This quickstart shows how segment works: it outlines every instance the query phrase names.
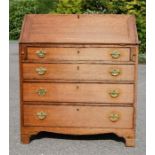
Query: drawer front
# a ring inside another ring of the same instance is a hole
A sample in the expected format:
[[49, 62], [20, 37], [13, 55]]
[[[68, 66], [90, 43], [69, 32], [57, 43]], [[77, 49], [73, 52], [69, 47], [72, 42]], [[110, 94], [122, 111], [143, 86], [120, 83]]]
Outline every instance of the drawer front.
[[102, 60], [123, 61], [130, 61], [130, 48], [34, 48], [30, 47], [27, 49], [28, 55], [28, 59], [31, 60]]
[[129, 103], [133, 103], [133, 97], [134, 85], [132, 84], [95, 84], [65, 83], [24, 83], [23, 86], [23, 100], [26, 101], [42, 101], [63, 102], [75, 102], [102, 103], [124, 103], [122, 104]]
[[40, 105], [41, 106], [31, 105], [24, 105], [24, 125], [27, 126], [43, 126], [64, 127], [79, 127], [106, 128], [132, 128], [133, 126], [133, 108], [131, 107], [106, 107], [98, 106], [100, 107], [82, 106], [53, 106], [55, 105], [50, 106], [46, 106]]
[[133, 81], [134, 79], [134, 65], [112, 65], [92, 64], [30, 64], [27, 63], [23, 64], [23, 78], [31, 80], [29, 79], [41, 80], [45, 79], [51, 80], [49, 79], [58, 80], [86, 80], [84, 81], [93, 80], [112, 80], [116, 81], [121, 80], [125, 81], [126, 80]]

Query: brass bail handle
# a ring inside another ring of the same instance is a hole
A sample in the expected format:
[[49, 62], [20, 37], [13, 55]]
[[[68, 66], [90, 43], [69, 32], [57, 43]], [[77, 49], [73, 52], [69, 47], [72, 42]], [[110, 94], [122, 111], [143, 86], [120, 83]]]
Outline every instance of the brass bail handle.
[[109, 92], [109, 95], [113, 98], [117, 98], [120, 94], [120, 92], [116, 90], [113, 90]]
[[121, 74], [121, 70], [119, 69], [112, 69], [110, 72], [111, 75], [113, 76], [117, 76]]
[[40, 58], [44, 58], [46, 54], [46, 51], [42, 50], [37, 50], [39, 51], [36, 51], [37, 56]]
[[40, 120], [44, 120], [47, 116], [47, 113], [42, 111], [38, 112], [37, 112], [36, 116], [37, 114], [37, 116]]
[[117, 113], [114, 112], [110, 114], [109, 117], [110, 121], [115, 122], [116, 122], [120, 119], [120, 115]]
[[39, 75], [44, 75], [46, 72], [48, 70], [44, 67], [38, 67], [37, 66], [36, 71]]
[[121, 55], [119, 51], [114, 51], [111, 53], [111, 57], [114, 59], [118, 59]]

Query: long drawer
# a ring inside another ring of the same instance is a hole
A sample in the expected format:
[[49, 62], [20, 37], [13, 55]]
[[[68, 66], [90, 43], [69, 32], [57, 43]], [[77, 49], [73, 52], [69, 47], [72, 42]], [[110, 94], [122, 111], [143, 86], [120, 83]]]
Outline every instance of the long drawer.
[[26, 49], [28, 53], [27, 55], [27, 59], [32, 60], [71, 60], [98, 60], [123, 61], [130, 61], [130, 48], [46, 48], [30, 47]]
[[50, 106], [39, 105], [41, 106], [31, 105], [24, 105], [24, 126], [42, 126], [63, 127], [81, 127], [110, 128], [132, 128], [133, 126], [133, 108], [131, 107], [106, 107], [100, 106], [96, 107], [90, 106], [56, 106], [52, 105]]
[[132, 65], [112, 65], [92, 64], [35, 64], [23, 63], [23, 77], [24, 79], [33, 80], [31, 79], [40, 80], [46, 79], [51, 80], [49, 79], [58, 80], [82, 80], [86, 81], [91, 80], [96, 80], [100, 81], [105, 80], [110, 80], [119, 81], [117, 80], [125, 81], [125, 80], [129, 81], [133, 81], [134, 79], [134, 66]]
[[85, 102], [92, 103], [90, 102], [101, 103], [122, 103], [124, 104], [129, 103], [133, 103], [134, 85], [132, 84], [96, 84], [90, 83], [86, 84], [82, 83], [23, 83], [23, 100], [26, 101], [42, 101], [63, 102]]

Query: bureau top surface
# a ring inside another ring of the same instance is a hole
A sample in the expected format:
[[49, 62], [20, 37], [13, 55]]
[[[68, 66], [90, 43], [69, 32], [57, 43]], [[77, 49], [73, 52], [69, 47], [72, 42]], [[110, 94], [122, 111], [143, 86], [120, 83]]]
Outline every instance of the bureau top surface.
[[81, 43], [90, 44], [138, 44], [138, 40], [136, 27], [135, 20], [134, 16], [128, 15], [118, 15], [110, 14], [112, 15], [104, 14], [98, 14], [100, 15], [94, 14], [78, 14], [80, 15], [72, 14], [68, 15], [64, 14], [30, 14], [25, 16], [22, 28], [20, 39], [20, 43], [68, 43], [68, 44], [72, 43], [77, 44]]

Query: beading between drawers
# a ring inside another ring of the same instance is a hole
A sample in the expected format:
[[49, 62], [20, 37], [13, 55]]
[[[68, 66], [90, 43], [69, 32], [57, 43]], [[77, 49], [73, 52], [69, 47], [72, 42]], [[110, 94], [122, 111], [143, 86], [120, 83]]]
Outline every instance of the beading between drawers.
[[124, 138], [126, 142], [126, 146], [135, 146], [136, 105], [136, 96], [138, 52], [138, 41], [134, 17], [129, 15], [77, 15], [62, 15], [50, 15], [29, 15], [25, 16], [20, 38], [19, 54], [20, 58], [20, 85], [21, 119], [21, 139], [23, 143], [29, 143], [30, 136], [38, 133], [44, 131], [67, 134], [82, 135], [113, 133]]

